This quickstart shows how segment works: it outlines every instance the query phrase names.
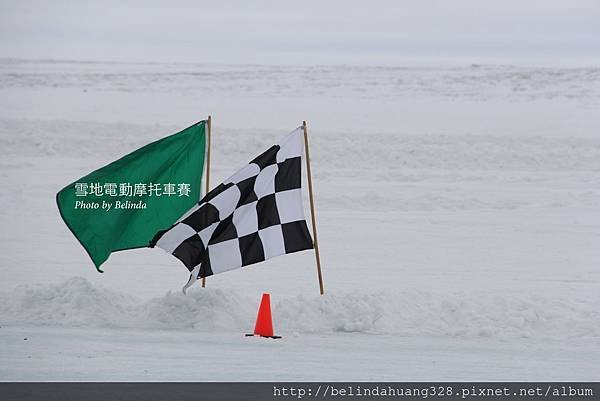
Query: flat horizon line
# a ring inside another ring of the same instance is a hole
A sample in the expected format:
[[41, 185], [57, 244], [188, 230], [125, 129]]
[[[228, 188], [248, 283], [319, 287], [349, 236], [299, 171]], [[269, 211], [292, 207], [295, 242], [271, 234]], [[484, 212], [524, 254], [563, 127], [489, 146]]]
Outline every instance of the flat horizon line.
[[258, 67], [341, 67], [386, 68], [446, 68], [450, 67], [459, 68], [500, 67], [511, 67], [545, 69], [567, 69], [600, 68], [600, 63], [574, 63], [556, 64], [550, 63], [519, 61], [513, 63], [488, 60], [471, 60], [454, 58], [442, 59], [420, 58], [408, 58], [403, 61], [384, 63], [359, 63], [355, 62], [323, 63], [284, 63], [270, 62], [260, 63], [252, 62], [248, 63], [230, 62], [172, 61], [154, 61], [132, 60], [101, 59], [49, 58], [9, 57], [0, 57], [0, 63], [30, 63], [79, 64], [134, 65], [178, 65], [201, 66], [214, 66], [237, 67], [241, 66]]

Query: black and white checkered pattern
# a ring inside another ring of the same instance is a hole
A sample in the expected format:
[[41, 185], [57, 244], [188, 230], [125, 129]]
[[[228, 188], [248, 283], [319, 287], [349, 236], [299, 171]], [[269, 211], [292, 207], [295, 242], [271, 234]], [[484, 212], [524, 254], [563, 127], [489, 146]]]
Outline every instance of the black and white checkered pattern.
[[301, 188], [301, 175], [303, 140], [302, 129], [298, 128], [287, 136], [277, 145], [273, 146], [211, 191], [193, 208], [168, 230], [159, 232], [151, 242], [151, 246], [156, 246], [172, 254], [182, 261], [191, 273], [187, 287], [197, 279], [260, 262], [276, 256], [314, 248], [304, 216]]

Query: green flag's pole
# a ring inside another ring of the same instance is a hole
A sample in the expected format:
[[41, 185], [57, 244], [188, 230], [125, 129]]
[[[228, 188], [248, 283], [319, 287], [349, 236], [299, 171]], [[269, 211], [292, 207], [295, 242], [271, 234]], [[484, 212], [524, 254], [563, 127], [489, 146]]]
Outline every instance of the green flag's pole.
[[321, 267], [319, 250], [317, 237], [316, 222], [314, 202], [313, 195], [312, 183], [311, 166], [310, 162], [308, 141], [307, 126], [306, 121], [303, 121], [304, 140], [305, 146], [305, 152], [307, 169], [307, 173], [309, 194], [310, 204], [312, 223], [312, 227], [317, 269], [319, 283], [320, 293], [322, 296], [324, 293], [324, 288]]
[[[211, 116], [209, 115], [207, 119], [207, 148], [206, 161], [207, 159], [206, 167], [205, 190], [205, 194], [209, 193], [210, 187], [210, 163], [211, 141]], [[206, 285], [206, 279], [204, 276], [202, 279], [202, 287], [204, 288]]]

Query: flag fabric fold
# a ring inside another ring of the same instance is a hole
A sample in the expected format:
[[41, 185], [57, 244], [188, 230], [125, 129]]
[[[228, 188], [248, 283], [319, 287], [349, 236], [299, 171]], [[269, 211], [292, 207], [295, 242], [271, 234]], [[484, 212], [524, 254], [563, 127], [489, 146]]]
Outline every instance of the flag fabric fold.
[[81, 178], [58, 192], [56, 199], [61, 216], [68, 227], [86, 250], [98, 271], [102, 272], [100, 267], [114, 251], [146, 247], [158, 230], [173, 224], [200, 199], [206, 149], [206, 122], [202, 121], [179, 132], [149, 144]]
[[149, 245], [162, 249], [178, 258], [190, 272], [190, 278], [183, 292], [198, 279], [204, 277], [261, 262], [273, 257], [314, 248], [305, 218], [302, 200], [302, 155], [303, 151], [302, 128], [298, 128], [249, 163], [211, 191], [168, 229], [158, 232]]

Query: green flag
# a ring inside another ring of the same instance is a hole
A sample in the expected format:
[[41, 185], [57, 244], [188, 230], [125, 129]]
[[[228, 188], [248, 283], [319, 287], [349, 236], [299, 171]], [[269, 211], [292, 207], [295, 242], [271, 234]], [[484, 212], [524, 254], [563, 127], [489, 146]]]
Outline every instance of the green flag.
[[102, 272], [100, 267], [114, 251], [146, 247], [158, 231], [169, 227], [195, 204], [199, 201], [206, 149], [205, 133], [206, 122], [202, 121], [182, 131], [149, 144], [79, 179], [58, 192], [56, 199], [61, 216], [69, 228], [90, 256], [98, 271]]

